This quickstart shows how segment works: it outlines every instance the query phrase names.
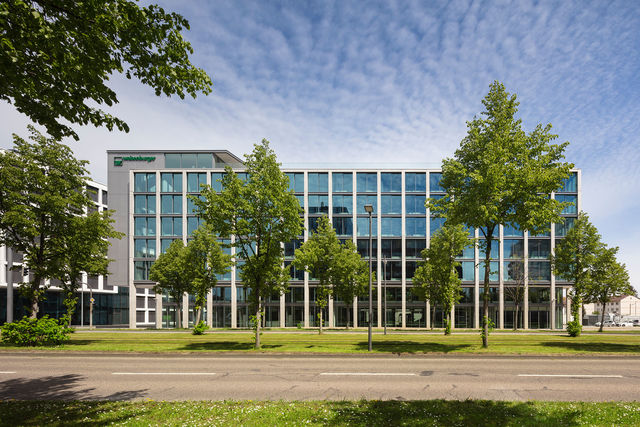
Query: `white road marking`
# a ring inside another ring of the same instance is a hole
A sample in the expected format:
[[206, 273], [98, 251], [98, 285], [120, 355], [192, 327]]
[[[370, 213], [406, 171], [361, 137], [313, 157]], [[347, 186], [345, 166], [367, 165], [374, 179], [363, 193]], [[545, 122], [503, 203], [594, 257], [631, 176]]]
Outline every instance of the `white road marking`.
[[0, 371], [0, 374], [14, 374], [17, 372], [15, 371]]
[[570, 377], [579, 378], [623, 378], [623, 375], [607, 375], [585, 374], [520, 374], [517, 376], [524, 377], [555, 377], [572, 378]]
[[206, 372], [150, 372], [113, 372], [112, 375], [189, 375], [193, 376], [204, 375], [216, 375], [216, 373]]
[[416, 373], [366, 373], [364, 372], [360, 373], [338, 372], [327, 372], [323, 373], [320, 373], [320, 375], [333, 376], [416, 376]]

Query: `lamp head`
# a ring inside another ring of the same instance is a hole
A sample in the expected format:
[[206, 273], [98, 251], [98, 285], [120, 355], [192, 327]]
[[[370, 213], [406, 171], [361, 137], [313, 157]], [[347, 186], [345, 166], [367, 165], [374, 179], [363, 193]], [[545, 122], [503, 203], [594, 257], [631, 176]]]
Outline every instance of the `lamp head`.
[[365, 204], [364, 207], [365, 211], [370, 214], [373, 212], [373, 205], [371, 204]]

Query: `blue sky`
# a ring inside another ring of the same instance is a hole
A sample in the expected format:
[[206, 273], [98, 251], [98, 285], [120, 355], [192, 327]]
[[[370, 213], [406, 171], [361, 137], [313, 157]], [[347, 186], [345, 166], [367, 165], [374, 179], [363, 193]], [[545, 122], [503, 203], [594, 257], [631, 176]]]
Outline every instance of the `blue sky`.
[[[109, 110], [127, 121], [132, 129], [128, 134], [87, 127], [78, 129], [81, 143], [69, 142], [80, 158], [90, 159], [92, 175], [99, 181], [106, 181], [105, 149], [227, 149], [239, 155], [249, 152], [253, 143], [267, 137], [285, 165], [316, 163], [422, 165], [436, 168], [445, 156], [451, 156], [466, 132], [465, 122], [481, 111], [481, 101], [493, 79], [502, 81], [510, 92], [518, 93], [524, 128], [529, 131], [538, 123], [552, 123], [560, 141], [571, 141], [566, 157], [583, 171], [583, 209], [588, 212], [608, 244], [621, 246], [621, 259], [628, 264], [634, 286], [640, 289], [640, 228], [638, 224], [640, 176], [640, 2], [632, 1], [479, 1], [423, 2], [399, 1], [365, 2], [357, 1], [163, 1], [165, 9], [177, 11], [189, 19], [192, 28], [186, 35], [196, 49], [192, 60], [210, 74], [214, 83], [213, 94], [193, 100], [157, 98], [149, 87], [116, 76], [112, 79], [121, 103]], [[0, 146], [9, 146], [12, 131], [25, 136], [27, 120], [8, 104], [0, 102]]]

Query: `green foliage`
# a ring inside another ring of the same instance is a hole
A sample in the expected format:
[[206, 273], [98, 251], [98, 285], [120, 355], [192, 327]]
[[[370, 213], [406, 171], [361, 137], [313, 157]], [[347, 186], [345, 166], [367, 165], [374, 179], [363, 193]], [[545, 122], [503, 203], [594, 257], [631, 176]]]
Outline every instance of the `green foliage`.
[[183, 99], [187, 93], [194, 98], [199, 91], [208, 94], [211, 90], [211, 80], [204, 71], [192, 65], [188, 56], [194, 52], [191, 46], [182, 36], [182, 31], [189, 29], [188, 20], [175, 13], [168, 13], [156, 5], [141, 7], [132, 0], [95, 0], [79, 2], [68, 0], [8, 0], [0, 3], [0, 99], [8, 101], [33, 121], [44, 126], [50, 134], [56, 137], [71, 136], [78, 140], [77, 134], [64, 121], [84, 125], [88, 123], [128, 131], [126, 122], [95, 107], [106, 105], [110, 107], [118, 102], [116, 94], [106, 83], [117, 73], [122, 73], [130, 80], [132, 76], [154, 89], [156, 94], [177, 95]]
[[316, 305], [321, 309], [318, 314], [318, 319], [320, 323], [319, 333], [322, 333], [323, 323], [323, 309], [327, 306], [329, 297], [335, 293], [350, 306], [357, 291], [363, 291], [362, 286], [368, 284], [368, 267], [357, 252], [352, 242], [341, 244], [333, 227], [325, 215], [318, 220], [318, 228], [302, 246], [296, 250], [293, 265], [310, 273], [311, 277], [318, 280], [316, 295]]
[[577, 320], [568, 321], [566, 329], [570, 337], [579, 337], [581, 333], [582, 329], [582, 326], [579, 320], [575, 319]]
[[[288, 177], [281, 171], [274, 152], [270, 147], [268, 141], [263, 139], [261, 143], [255, 145], [252, 153], [245, 156], [246, 181], [241, 180], [231, 168], [227, 167], [222, 182], [222, 190], [219, 194], [209, 186], [201, 190], [204, 200], [194, 199], [200, 214], [219, 236], [236, 236], [232, 244], [236, 249], [236, 257], [244, 262], [238, 278], [251, 290], [250, 301], [258, 318], [262, 310], [262, 301], [272, 295], [281, 293], [287, 288], [289, 277], [288, 268], [284, 268], [284, 253], [280, 242], [288, 242], [302, 233], [301, 209], [297, 199], [289, 187]], [[256, 348], [260, 347], [258, 327], [256, 333]]]
[[[480, 229], [487, 245], [484, 273], [484, 287], [483, 310], [486, 317], [489, 302], [490, 252], [500, 224], [513, 224], [522, 229], [537, 233], [547, 228], [549, 223], [557, 222], [564, 205], [549, 198], [549, 194], [561, 186], [563, 180], [569, 175], [572, 164], [563, 162], [564, 151], [568, 143], [551, 144], [558, 136], [551, 133], [551, 125], [537, 125], [533, 131], [527, 134], [522, 130], [521, 120], [516, 118], [518, 103], [515, 95], [508, 94], [503, 84], [496, 81], [491, 84], [489, 92], [482, 102], [485, 108], [480, 117], [476, 117], [467, 123], [468, 132], [453, 157], [443, 160], [441, 185], [447, 194], [443, 199], [429, 199], [427, 205], [435, 214], [443, 215], [452, 224], [463, 224]], [[488, 324], [484, 323], [484, 347], [488, 346]]]
[[6, 344], [21, 346], [55, 346], [60, 345], [69, 340], [69, 335], [72, 330], [66, 326], [64, 320], [60, 322], [45, 315], [39, 319], [28, 318], [25, 316], [22, 320], [10, 323], [6, 323], [0, 327], [2, 342]]
[[13, 136], [14, 150], [9, 150], [0, 154], [0, 238], [0, 244], [8, 246], [24, 254], [24, 264], [32, 274], [33, 280], [21, 286], [21, 292], [30, 302], [31, 316], [35, 318], [38, 310], [38, 303], [44, 292], [44, 278], [61, 278], [63, 268], [68, 259], [64, 249], [67, 243], [67, 237], [78, 220], [78, 214], [93, 203], [83, 190], [87, 174], [85, 167], [86, 161], [76, 160], [71, 149], [55, 140], [44, 137], [35, 128], [30, 127], [32, 144], [15, 135]]
[[489, 334], [494, 331], [495, 326], [495, 322], [490, 318], [484, 315], [483, 320], [483, 324], [487, 325], [487, 328], [482, 328], [480, 332], [483, 343], [487, 338], [488, 340], [488, 334]]
[[208, 325], [203, 321], [205, 320], [201, 320], [201, 321], [197, 323], [192, 332], [193, 335], [203, 335], [206, 330], [209, 329]]
[[217, 275], [225, 274], [229, 269], [232, 264], [230, 255], [225, 254], [218, 240], [209, 226], [205, 224], [196, 229], [186, 247], [185, 260], [187, 267], [193, 271], [192, 280], [189, 292], [195, 295], [195, 303], [197, 310], [197, 321], [199, 320], [204, 306], [206, 302], [208, 291], [217, 285]]
[[178, 304], [176, 328], [182, 328], [181, 317], [183, 296], [185, 292], [190, 292], [192, 288], [192, 284], [194, 276], [194, 271], [187, 261], [187, 250], [182, 240], [177, 238], [171, 244], [165, 253], [160, 255], [151, 267], [149, 275], [150, 280], [156, 282], [154, 289], [156, 293], [161, 294], [166, 291]]
[[469, 238], [469, 233], [463, 225], [452, 225], [446, 222], [444, 226], [432, 236], [429, 248], [422, 251], [423, 260], [415, 272], [413, 280], [413, 292], [420, 298], [441, 306], [446, 316], [446, 322], [445, 335], [449, 335], [451, 331], [451, 310], [461, 297], [461, 282], [456, 268], [461, 264], [454, 259], [467, 247], [474, 243]]
[[580, 317], [580, 307], [587, 292], [592, 279], [595, 262], [603, 246], [600, 235], [594, 225], [590, 223], [588, 215], [581, 211], [572, 227], [556, 246], [554, 255], [550, 257], [554, 273], [573, 283], [571, 294], [573, 319], [577, 321]]

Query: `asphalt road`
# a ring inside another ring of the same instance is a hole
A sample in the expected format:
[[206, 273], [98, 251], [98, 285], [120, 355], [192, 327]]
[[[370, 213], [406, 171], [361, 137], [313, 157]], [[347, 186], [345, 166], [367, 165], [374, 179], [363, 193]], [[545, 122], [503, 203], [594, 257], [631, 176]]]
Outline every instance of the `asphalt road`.
[[483, 357], [330, 356], [233, 355], [227, 356], [188, 356], [17, 354], [2, 353], [0, 357], [0, 400], [17, 399], [200, 400], [242, 399], [265, 400], [308, 400], [379, 399], [384, 400], [425, 399], [560, 400], [606, 401], [613, 400], [640, 400], [640, 358], [581, 358]]

